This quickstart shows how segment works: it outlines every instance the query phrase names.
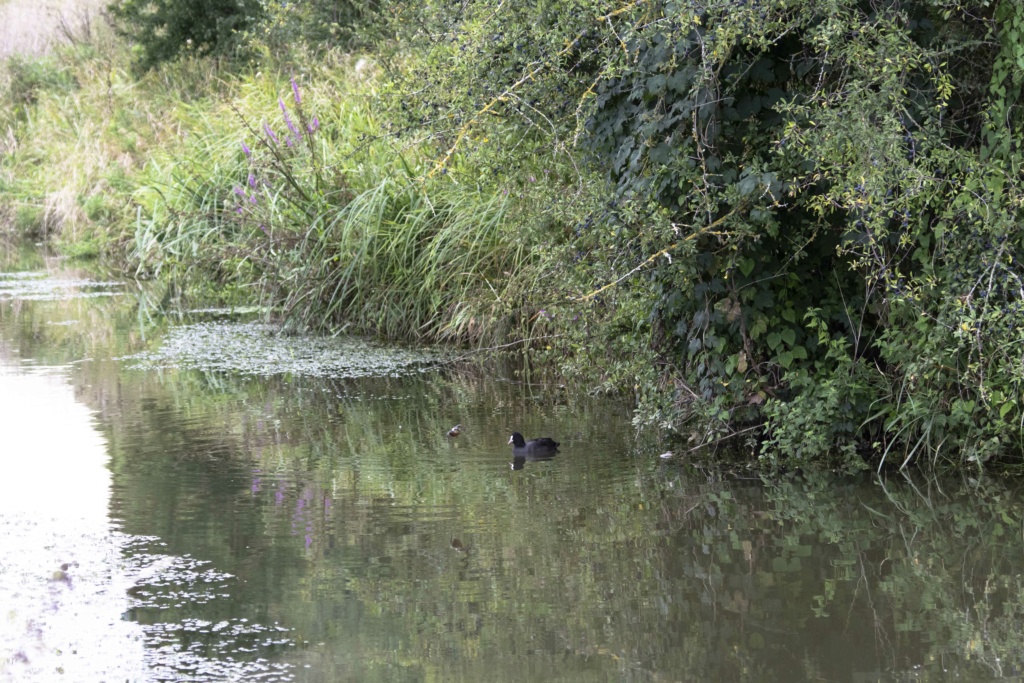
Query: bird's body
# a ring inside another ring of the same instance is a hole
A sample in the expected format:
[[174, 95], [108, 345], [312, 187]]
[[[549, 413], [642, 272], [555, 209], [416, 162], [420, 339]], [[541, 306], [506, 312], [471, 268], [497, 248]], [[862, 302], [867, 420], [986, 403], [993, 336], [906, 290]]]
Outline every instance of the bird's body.
[[453, 427], [447, 432], [447, 438], [455, 438], [459, 436], [461, 432], [461, 424], [458, 424]]
[[541, 457], [554, 455], [557, 451], [560, 444], [549, 437], [543, 437], [526, 441], [520, 432], [514, 432], [511, 436], [508, 443], [512, 446], [513, 455], [517, 457]]

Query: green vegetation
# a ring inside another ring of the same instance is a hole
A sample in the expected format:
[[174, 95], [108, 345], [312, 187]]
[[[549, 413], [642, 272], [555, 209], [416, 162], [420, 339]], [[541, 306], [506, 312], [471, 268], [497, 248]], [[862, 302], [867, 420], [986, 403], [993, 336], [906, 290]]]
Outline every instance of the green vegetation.
[[813, 0], [607, 2], [577, 0], [529, 5], [479, 0], [463, 3], [233, 5], [231, 21], [202, 23], [215, 37], [174, 29], [182, 3], [159, 5], [163, 29], [151, 34], [134, 0], [124, 0], [115, 9], [122, 38], [98, 25], [49, 57], [8, 62], [0, 117], [4, 210], [17, 230], [87, 247], [141, 275], [175, 277], [271, 305], [288, 326], [322, 331], [355, 330], [397, 339], [526, 350], [584, 386], [635, 395], [637, 424], [675, 432], [692, 447], [734, 439], [771, 466], [900, 467], [918, 462], [940, 467], [1019, 462], [1024, 435], [1024, 274], [1021, 270], [1020, 93], [1024, 78], [1024, 8], [1014, 2]]
[[[148, 565], [156, 555], [205, 561], [234, 580], [207, 583], [190, 572], [178, 583], [164, 571], [145, 580], [129, 617], [161, 628], [159, 642], [193, 646], [212, 625], [241, 617], [294, 630], [280, 635], [311, 643], [297, 652], [300, 665], [316, 653], [310, 680], [424, 680], [524, 680], [598, 680], [658, 680], [686, 670], [694, 680], [844, 680], [861, 670], [882, 681], [1002, 680], [1024, 665], [1024, 559], [1018, 541], [1024, 518], [1018, 485], [987, 477], [839, 477], [813, 474], [760, 480], [717, 476], [714, 471], [657, 459], [651, 444], [637, 443], [617, 403], [454, 371], [352, 380], [325, 379], [297, 373], [255, 378], [252, 366], [238, 373], [168, 367], [163, 372], [136, 372], [113, 360], [164, 345], [161, 282], [118, 297], [72, 297], [0, 307], [3, 338], [40, 367], [67, 367], [74, 393], [94, 411], [110, 451], [111, 509], [125, 538], [152, 542], [119, 558]], [[528, 432], [576, 433], [557, 460], [510, 471], [504, 424], [525, 424]], [[444, 436], [452, 410], [476, 423], [454, 443]], [[267, 356], [286, 356], [295, 339], [269, 341]], [[224, 641], [215, 640], [201, 652], [220, 662]], [[232, 665], [264, 656], [263, 651], [238, 651]]]
[[185, 52], [192, 52], [200, 56], [229, 53], [238, 43], [237, 36], [258, 19], [261, 6], [257, 0], [148, 0], [124, 0], [111, 4], [110, 10], [120, 33], [131, 40], [137, 51], [137, 62], [141, 69], [148, 69], [162, 62], [173, 60]]

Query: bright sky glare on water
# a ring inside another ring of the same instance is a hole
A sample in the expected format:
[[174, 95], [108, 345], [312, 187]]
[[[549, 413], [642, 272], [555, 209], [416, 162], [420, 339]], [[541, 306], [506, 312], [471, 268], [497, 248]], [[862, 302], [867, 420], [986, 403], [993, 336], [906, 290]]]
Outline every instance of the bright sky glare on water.
[[104, 437], [95, 428], [90, 410], [76, 400], [61, 368], [15, 368], [0, 364], [0, 431], [5, 437], [0, 459], [5, 485], [0, 500], [0, 634], [0, 681], [58, 681], [147, 680], [141, 626], [121, 618], [129, 603], [125, 591], [133, 582], [123, 573], [119, 535], [108, 517], [110, 481]]

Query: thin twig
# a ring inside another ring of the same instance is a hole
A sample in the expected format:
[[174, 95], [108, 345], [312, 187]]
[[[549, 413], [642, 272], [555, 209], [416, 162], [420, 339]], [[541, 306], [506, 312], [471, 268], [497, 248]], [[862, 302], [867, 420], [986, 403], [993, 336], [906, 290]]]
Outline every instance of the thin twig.
[[452, 359], [446, 362], [453, 363], [461, 361], [478, 354], [502, 349], [514, 346], [520, 344], [549, 339], [559, 338], [565, 335], [562, 334], [554, 334], [517, 340], [509, 343], [491, 347], [474, 350]]
[[650, 256], [643, 262], [621, 277], [587, 294], [575, 299], [577, 301], [593, 300], [599, 294], [617, 285], [660, 257], [666, 255], [677, 247], [686, 242], [705, 235], [720, 235], [724, 233], [712, 232], [712, 230], [723, 223], [740, 209], [738, 205], [727, 214], [714, 221], [705, 228], [692, 233], [684, 238]]

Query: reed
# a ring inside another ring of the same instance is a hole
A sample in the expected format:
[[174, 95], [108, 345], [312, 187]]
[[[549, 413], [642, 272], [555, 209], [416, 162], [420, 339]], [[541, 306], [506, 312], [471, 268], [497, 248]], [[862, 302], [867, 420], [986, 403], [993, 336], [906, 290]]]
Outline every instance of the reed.
[[[544, 267], [519, 228], [520, 200], [501, 187], [456, 182], [449, 176], [427, 177], [436, 150], [413, 138], [390, 132], [376, 116], [375, 79], [350, 56], [332, 52], [284, 65], [264, 61], [258, 70], [226, 72], [212, 59], [184, 59], [139, 77], [132, 73], [128, 47], [105, 26], [96, 25], [87, 40], [69, 41], [45, 56], [8, 58], [1, 84], [8, 104], [0, 107], [0, 130], [8, 130], [0, 171], [1, 203], [20, 233], [50, 238], [74, 254], [101, 253], [143, 277], [172, 276], [219, 291], [244, 292], [269, 308], [289, 327], [330, 332], [348, 330], [394, 339], [476, 345], [500, 343], [522, 331], [532, 287], [542, 280]], [[484, 177], [476, 168], [460, 168], [460, 178]]]
[[499, 194], [423, 187], [407, 180], [388, 177], [353, 198], [345, 207], [319, 218], [324, 229], [309, 231], [299, 248], [303, 265], [287, 273], [282, 301], [286, 316], [318, 329], [334, 329], [347, 325], [390, 338], [454, 342], [460, 344], [487, 343], [501, 338], [501, 331], [516, 311], [514, 291], [525, 289], [538, 272], [523, 242], [514, 239], [505, 226], [510, 202]]
[[189, 133], [177, 145], [155, 151], [132, 198], [137, 207], [129, 255], [139, 274], [156, 275], [168, 272], [250, 289], [290, 327], [325, 332], [352, 331], [400, 340], [472, 344], [502, 342], [521, 316], [523, 296], [540, 278], [541, 266], [509, 220], [513, 200], [496, 188], [468, 188], [445, 178], [425, 179], [429, 155], [415, 143], [385, 135], [370, 106], [372, 85], [355, 77], [354, 67], [348, 61], [310, 73], [302, 83], [271, 70], [226, 83], [229, 94], [217, 106], [204, 99], [177, 107], [176, 122]]

